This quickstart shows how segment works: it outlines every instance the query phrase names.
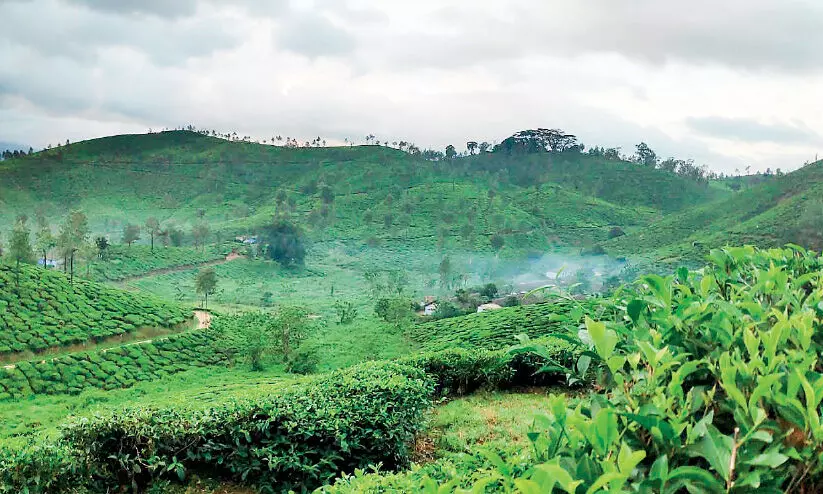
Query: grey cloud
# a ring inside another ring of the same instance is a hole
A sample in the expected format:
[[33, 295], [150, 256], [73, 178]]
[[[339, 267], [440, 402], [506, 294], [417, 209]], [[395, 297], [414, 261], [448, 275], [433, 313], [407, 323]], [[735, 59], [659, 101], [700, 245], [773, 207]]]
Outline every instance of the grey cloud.
[[277, 41], [280, 48], [312, 58], [323, 56], [342, 56], [352, 53], [356, 46], [356, 41], [353, 35], [344, 29], [336, 25], [324, 16], [312, 13], [297, 13], [289, 17], [288, 22], [283, 22], [277, 34]]
[[446, 2], [446, 6], [432, 11], [425, 20], [426, 29], [390, 37], [384, 45], [387, 58], [417, 65], [466, 66], [532, 55], [571, 57], [589, 53], [617, 53], [629, 58], [656, 65], [677, 61], [694, 64], [713, 64], [753, 70], [817, 71], [823, 67], [823, 33], [823, 2], [767, 0], [694, 0], [690, 2], [671, 0], [635, 0], [631, 1], [591, 0], [572, 2], [553, 0], [538, 3], [531, 0], [511, 0], [501, 7], [479, 5], [474, 9], [463, 9], [458, 2]]
[[197, 9], [197, 0], [85, 0], [65, 0], [69, 3], [83, 6], [97, 11], [119, 14], [143, 14], [154, 15], [162, 17], [173, 18], [189, 16], [193, 15]]
[[823, 140], [820, 135], [807, 127], [800, 125], [774, 124], [766, 124], [753, 120], [738, 118], [731, 118], [711, 116], [686, 119], [686, 124], [692, 129], [705, 136], [749, 143], [768, 142], [782, 144], [821, 144]]
[[[5, 21], [5, 28], [0, 33], [0, 43], [4, 40], [9, 44], [25, 47], [47, 57], [62, 57], [91, 63], [98, 58], [100, 51], [114, 47], [127, 47], [141, 52], [160, 65], [173, 65], [194, 57], [207, 56], [217, 50], [230, 48], [239, 44], [239, 36], [229, 30], [231, 26], [212, 18], [204, 17], [181, 19], [175, 22], [157, 17], [137, 18], [107, 14], [94, 10], [79, 9], [49, 0], [42, 0], [30, 3], [16, 2], [0, 4], [0, 15]], [[37, 8], [39, 12], [35, 22], [31, 17], [32, 8]]]

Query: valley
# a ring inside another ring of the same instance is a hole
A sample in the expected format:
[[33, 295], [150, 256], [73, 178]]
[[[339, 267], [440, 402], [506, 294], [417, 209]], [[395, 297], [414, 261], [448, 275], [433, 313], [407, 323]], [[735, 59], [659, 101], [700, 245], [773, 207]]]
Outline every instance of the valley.
[[0, 492], [478, 492], [742, 492], [744, 488], [818, 487], [820, 375], [816, 358], [823, 315], [820, 204], [823, 162], [811, 163], [794, 172], [760, 179], [681, 173], [597, 148], [528, 151], [499, 148], [449, 158], [386, 146], [270, 146], [186, 129], [79, 141], [0, 162], [0, 418]]

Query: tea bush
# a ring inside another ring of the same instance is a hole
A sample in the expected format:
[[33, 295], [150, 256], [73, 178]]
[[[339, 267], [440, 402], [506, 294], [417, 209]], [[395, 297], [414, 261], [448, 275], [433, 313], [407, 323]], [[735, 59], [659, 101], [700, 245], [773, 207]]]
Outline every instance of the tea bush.
[[214, 334], [211, 330], [195, 330], [147, 342], [122, 346], [96, 352], [86, 352], [67, 355], [48, 360], [22, 361], [10, 367], [0, 368], [0, 400], [39, 394], [77, 394], [85, 390], [94, 388], [107, 390], [130, 387], [138, 382], [149, 381], [194, 368], [220, 364], [229, 361], [229, 355], [216, 346]]
[[450, 348], [483, 348], [492, 350], [505, 348], [517, 343], [516, 337], [520, 334], [535, 338], [556, 333], [567, 327], [577, 327], [584, 315], [591, 315], [599, 318], [609, 310], [607, 302], [601, 299], [582, 301], [560, 299], [554, 302], [512, 307], [419, 324], [409, 329], [408, 336], [421, 344], [428, 350], [440, 350]]
[[169, 268], [200, 265], [212, 261], [223, 259], [226, 255], [213, 251], [201, 251], [192, 248], [155, 246], [154, 252], [151, 251], [149, 246], [141, 245], [126, 246], [116, 245], [108, 248], [105, 260], [98, 260], [91, 267], [91, 275], [93, 279], [103, 281], [115, 281], [145, 274], [149, 272]]
[[184, 479], [191, 471], [205, 472], [210, 476], [257, 483], [271, 490], [286, 491], [290, 488], [298, 491], [318, 487], [342, 472], [380, 462], [390, 467], [402, 467], [408, 463], [408, 445], [421, 424], [423, 413], [430, 403], [432, 384], [419, 369], [392, 363], [368, 363], [350, 369], [296, 382], [271, 395], [229, 397], [220, 405], [207, 408], [175, 409], [134, 408], [75, 422], [67, 427], [63, 437], [74, 449], [85, 452], [94, 472], [95, 481], [113, 487], [119, 485], [140, 488], [160, 478]]
[[[587, 406], [569, 407], [564, 396], [554, 396], [546, 414], [535, 421], [531, 451], [507, 459], [488, 451], [486, 466], [455, 473], [450, 480], [408, 476], [404, 481], [421, 492], [451, 492], [460, 486], [478, 492], [601, 492], [819, 492], [823, 486], [823, 428], [820, 418], [823, 398], [823, 367], [821, 363], [823, 316], [823, 258], [792, 246], [781, 249], [729, 248], [712, 251], [709, 266], [694, 274], [683, 268], [673, 276], [647, 275], [618, 296], [619, 317], [602, 321], [587, 319], [578, 341], [589, 348], [578, 359], [591, 359], [597, 371], [597, 384]], [[383, 480], [360, 472], [359, 476], [342, 480], [331, 492], [382, 492], [391, 479]]]
[[0, 357], [24, 354], [28, 352], [38, 353], [50, 349], [72, 345], [101, 342], [106, 338], [127, 333], [143, 327], [159, 327], [170, 328], [181, 324], [191, 318], [191, 313], [183, 308], [145, 296], [110, 288], [94, 283], [76, 279], [71, 285], [66, 275], [58, 272], [29, 266], [22, 266], [21, 279], [19, 289], [14, 284], [15, 273], [12, 267], [0, 263]]

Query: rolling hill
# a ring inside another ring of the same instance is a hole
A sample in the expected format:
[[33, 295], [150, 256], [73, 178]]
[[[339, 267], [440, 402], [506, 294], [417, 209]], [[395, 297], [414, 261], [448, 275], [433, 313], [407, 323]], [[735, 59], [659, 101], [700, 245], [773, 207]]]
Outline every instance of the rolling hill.
[[823, 162], [816, 162], [789, 174], [766, 181], [715, 203], [700, 205], [668, 216], [642, 229], [608, 242], [605, 246], [609, 254], [630, 256], [638, 254], [657, 265], [693, 263], [703, 259], [710, 249], [720, 246], [749, 244], [765, 247], [781, 246], [789, 242], [820, 250], [823, 246]]
[[390, 243], [433, 246], [442, 236], [476, 249], [487, 249], [490, 236], [502, 233], [511, 248], [544, 248], [551, 243], [576, 247], [604, 240], [612, 226], [628, 229], [643, 226], [659, 216], [722, 197], [729, 193], [664, 171], [646, 168], [629, 162], [599, 158], [575, 152], [512, 156], [490, 153], [451, 160], [429, 161], [392, 148], [373, 146], [318, 148], [290, 148], [224, 140], [182, 130], [156, 134], [116, 136], [75, 143], [0, 164], [0, 211], [0, 227], [6, 228], [15, 215], [40, 212], [56, 221], [69, 209], [80, 208], [88, 215], [93, 230], [117, 241], [126, 222], [142, 225], [149, 216], [184, 227], [205, 221], [220, 238], [252, 232], [277, 214], [290, 216], [304, 226], [314, 241], [339, 240], [363, 242], [371, 238]]

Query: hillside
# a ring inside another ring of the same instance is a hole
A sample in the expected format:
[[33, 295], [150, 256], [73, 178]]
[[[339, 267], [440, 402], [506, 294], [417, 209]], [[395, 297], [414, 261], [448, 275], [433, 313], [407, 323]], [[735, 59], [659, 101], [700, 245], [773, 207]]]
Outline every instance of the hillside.
[[612, 240], [605, 244], [608, 252], [615, 255], [640, 255], [657, 264], [701, 261], [711, 248], [724, 245], [740, 245], [747, 244], [768, 247], [794, 243], [819, 250], [823, 247], [823, 162], [817, 162], [786, 175], [769, 179], [716, 203], [697, 206], [666, 217], [641, 230], [635, 231], [623, 237]]
[[645, 225], [659, 215], [724, 196], [724, 192], [663, 171], [646, 168], [628, 162], [598, 158], [576, 152], [515, 156], [493, 153], [452, 160], [430, 161], [390, 148], [375, 146], [316, 148], [292, 148], [228, 141], [191, 132], [176, 131], [153, 134], [116, 136], [76, 143], [1, 163], [0, 207], [5, 227], [18, 214], [44, 213], [56, 223], [68, 209], [78, 208], [86, 212], [93, 230], [118, 241], [125, 223], [143, 224], [150, 215], [183, 228], [205, 221], [218, 239], [252, 232], [277, 214], [291, 217], [307, 228], [314, 240], [367, 240], [374, 237], [385, 242], [433, 246], [442, 236], [475, 248], [487, 249], [490, 235], [504, 233], [509, 247], [546, 248], [548, 239], [560, 245], [579, 246], [603, 240], [612, 226], [630, 229]]
[[121, 291], [88, 281], [76, 280], [71, 285], [67, 276], [60, 272], [22, 265], [18, 287], [16, 273], [13, 267], [0, 263], [0, 361], [13, 361], [44, 352], [58, 352], [74, 346], [92, 346], [116, 338], [120, 339], [145, 332], [172, 331], [193, 318], [191, 312], [171, 303], [166, 303], [148, 296]]

